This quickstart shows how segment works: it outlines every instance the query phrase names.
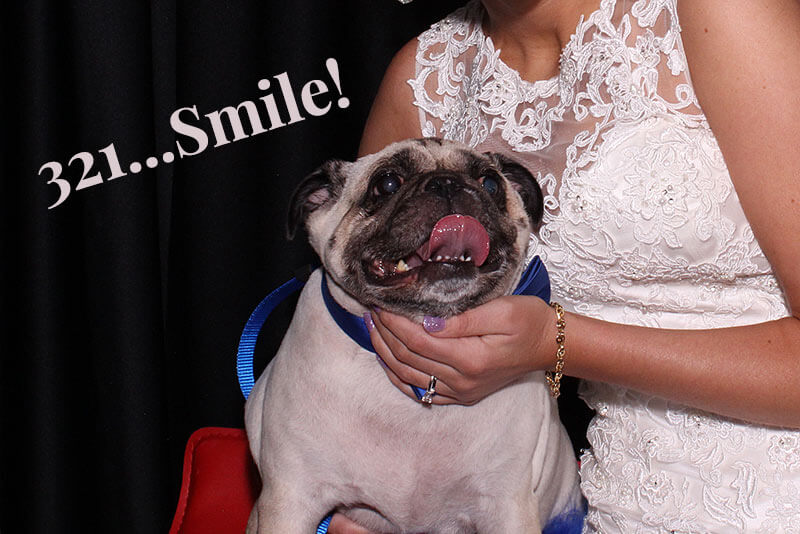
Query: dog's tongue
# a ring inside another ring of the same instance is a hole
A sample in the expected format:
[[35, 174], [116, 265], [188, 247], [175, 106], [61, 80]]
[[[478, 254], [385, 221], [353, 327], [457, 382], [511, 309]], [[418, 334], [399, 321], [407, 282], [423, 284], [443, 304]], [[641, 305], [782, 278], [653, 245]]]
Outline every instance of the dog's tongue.
[[437, 256], [457, 258], [463, 255], [470, 257], [476, 266], [481, 266], [489, 255], [490, 243], [488, 233], [480, 222], [474, 217], [457, 214], [453, 214], [441, 218], [432, 229], [429, 241], [420, 248], [418, 253], [424, 261]]

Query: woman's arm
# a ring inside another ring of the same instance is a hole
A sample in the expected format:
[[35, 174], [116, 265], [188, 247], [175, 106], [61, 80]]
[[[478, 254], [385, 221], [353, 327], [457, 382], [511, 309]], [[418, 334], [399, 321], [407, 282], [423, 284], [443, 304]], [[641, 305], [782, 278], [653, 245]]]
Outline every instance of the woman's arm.
[[[794, 0], [731, 3], [725, 0], [695, 0], [679, 2], [684, 43], [696, 92], [721, 147], [742, 205], [761, 247], [769, 259], [794, 315], [758, 325], [709, 330], [665, 330], [609, 323], [571, 314], [566, 317], [566, 371], [569, 375], [626, 386], [720, 414], [761, 423], [800, 428], [800, 3]], [[434, 403], [474, 403], [527, 371], [553, 368], [555, 361], [555, 314], [546, 304], [532, 297], [504, 297], [448, 320], [442, 332], [428, 333], [421, 326], [384, 312], [376, 312], [373, 343], [387, 365], [390, 379], [411, 395], [406, 383], [425, 387], [431, 374], [440, 378]]]
[[796, 0], [764, 0], [757, 2], [714, 0], [687, 0], [679, 3], [683, 39], [697, 96], [722, 150], [740, 200], [760, 246], [768, 258], [785, 292], [795, 316], [800, 314], [800, 172], [800, 3]]

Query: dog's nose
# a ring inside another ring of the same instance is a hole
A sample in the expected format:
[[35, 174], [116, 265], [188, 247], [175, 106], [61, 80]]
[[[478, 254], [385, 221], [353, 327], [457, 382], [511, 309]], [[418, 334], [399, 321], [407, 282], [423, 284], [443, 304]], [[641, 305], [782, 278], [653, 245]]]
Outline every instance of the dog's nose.
[[439, 174], [431, 177], [425, 185], [425, 191], [447, 199], [451, 198], [454, 193], [463, 188], [459, 180], [451, 175], [445, 174]]

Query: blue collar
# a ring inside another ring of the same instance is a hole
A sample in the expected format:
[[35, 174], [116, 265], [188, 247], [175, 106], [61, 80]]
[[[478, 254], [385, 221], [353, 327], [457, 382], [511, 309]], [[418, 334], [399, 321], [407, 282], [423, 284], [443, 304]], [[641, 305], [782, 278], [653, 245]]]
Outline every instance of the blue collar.
[[[324, 302], [331, 316], [340, 328], [354, 341], [367, 351], [375, 352], [371, 342], [369, 333], [362, 317], [350, 313], [337, 303], [330, 293], [327, 282], [327, 276], [323, 273], [321, 284], [321, 290]], [[518, 285], [512, 294], [521, 295], [537, 296], [549, 303], [550, 295], [550, 288], [549, 277], [545, 267], [537, 255], [530, 263], [524, 272]]]
[[[242, 394], [247, 398], [255, 383], [253, 364], [254, 351], [258, 336], [265, 321], [274, 308], [288, 296], [304, 286], [308, 273], [303, 276], [298, 275], [273, 291], [263, 299], [252, 313], [245, 326], [241, 336], [237, 354], [237, 374]], [[374, 352], [367, 329], [362, 317], [351, 314], [339, 305], [332, 297], [328, 289], [325, 272], [322, 275], [321, 288], [323, 299], [330, 314], [339, 327], [352, 339], [367, 351]], [[513, 294], [537, 296], [548, 302], [550, 298], [550, 286], [549, 277], [543, 264], [538, 256], [530, 262]], [[420, 397], [425, 391], [415, 387], [416, 394]]]
[[[369, 352], [375, 352], [369, 333], [363, 318], [350, 313], [337, 303], [330, 293], [327, 282], [327, 275], [323, 273], [321, 284], [322, 297], [331, 316], [339, 327], [356, 343]], [[538, 296], [548, 303], [550, 299], [550, 285], [548, 273], [540, 258], [535, 256], [524, 272], [518, 285], [514, 291], [514, 295]], [[412, 386], [417, 397], [421, 399], [425, 392], [424, 389]]]

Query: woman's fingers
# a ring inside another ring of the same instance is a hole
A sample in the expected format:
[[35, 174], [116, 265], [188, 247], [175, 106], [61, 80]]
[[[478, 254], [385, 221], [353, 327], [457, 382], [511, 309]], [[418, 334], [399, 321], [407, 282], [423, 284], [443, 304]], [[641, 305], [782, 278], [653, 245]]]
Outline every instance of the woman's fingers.
[[[432, 337], [419, 325], [403, 317], [384, 312], [373, 314], [374, 323], [373, 344], [376, 351], [397, 379], [392, 383], [411, 385], [427, 390], [431, 376], [437, 377], [436, 394], [433, 398], [434, 404], [448, 404], [452, 403], [471, 404], [475, 401], [462, 393], [471, 391], [472, 383], [467, 381], [462, 369], [471, 371], [470, 356], [481, 350], [479, 338], [453, 339], [437, 339]], [[408, 395], [417, 399], [410, 387], [400, 387]], [[386, 325], [391, 322], [391, 327]]]
[[[434, 374], [438, 372], [446, 375], [461, 370], [462, 366], [469, 366], [469, 355], [485, 350], [485, 340], [483, 336], [459, 336], [458, 341], [451, 338], [456, 336], [434, 337], [421, 325], [401, 316], [381, 311], [373, 314], [380, 334], [384, 339], [388, 347], [399, 360], [417, 369]], [[445, 323], [445, 331], [455, 318], [439, 320]], [[441, 367], [427, 368], [431, 361], [437, 363]]]
[[538, 362], [544, 323], [550, 325], [551, 312], [548, 305], [536, 297], [502, 297], [460, 315], [444, 320], [427, 318], [422, 325], [388, 312], [378, 311], [372, 313], [372, 339], [375, 349], [391, 372], [389, 379], [406, 394], [415, 398], [409, 384], [426, 389], [432, 375], [438, 379], [434, 400], [435, 404], [472, 404], [534, 369], [541, 368]]
[[[449, 375], [455, 371], [452, 366], [441, 362], [438, 358], [452, 350], [452, 343], [430, 338], [420, 326], [402, 317], [384, 313], [373, 315], [377, 333], [380, 335], [380, 341], [398, 362], [407, 368], [421, 371], [427, 378], [431, 375], [442, 376]], [[411, 380], [415, 375], [407, 376], [395, 369], [399, 376], [405, 380]], [[383, 319], [393, 319], [393, 327], [388, 326]], [[421, 385], [414, 382], [409, 382], [415, 385]], [[423, 381], [427, 384], [427, 379]]]
[[431, 375], [437, 377], [435, 404], [454, 403], [454, 399], [447, 400], [447, 396], [452, 395], [452, 391], [446, 384], [445, 380], [455, 372], [452, 368], [413, 353], [389, 330], [382, 323], [376, 314], [372, 314], [373, 320], [371, 334], [373, 346], [391, 382], [410, 398], [419, 400], [411, 387], [412, 385], [426, 390], [429, 384]]
[[352, 521], [345, 516], [339, 513], [333, 514], [333, 516], [327, 530], [328, 534], [372, 534], [371, 532]]
[[426, 331], [436, 338], [457, 338], [480, 337], [495, 335], [506, 335], [514, 333], [512, 322], [513, 312], [513, 298], [501, 297], [490, 301], [478, 307], [470, 309], [459, 315], [445, 319], [433, 318], [427, 318], [422, 322], [427, 324]]

